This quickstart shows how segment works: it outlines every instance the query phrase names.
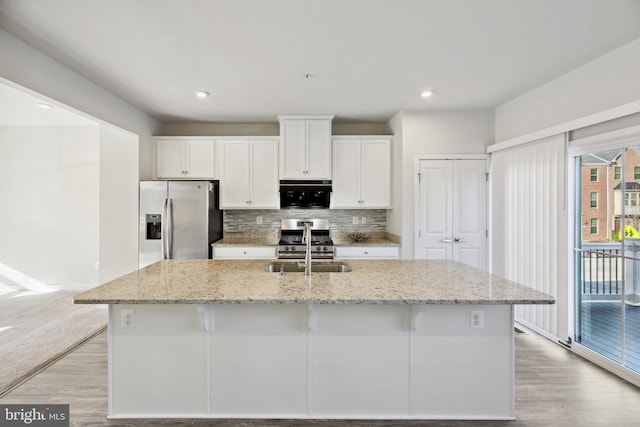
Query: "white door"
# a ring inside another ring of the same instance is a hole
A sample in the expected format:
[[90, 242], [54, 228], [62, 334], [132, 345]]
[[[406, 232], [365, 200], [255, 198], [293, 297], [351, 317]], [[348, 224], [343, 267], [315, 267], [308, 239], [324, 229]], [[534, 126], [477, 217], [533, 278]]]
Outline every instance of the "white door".
[[251, 141], [251, 166], [250, 205], [251, 208], [279, 208], [279, 190], [278, 167], [278, 140], [266, 140], [264, 141]]
[[347, 139], [333, 139], [333, 176], [332, 183], [333, 187], [332, 200], [332, 204], [333, 208], [359, 208], [361, 205], [361, 171], [360, 166], [361, 148], [361, 144], [359, 140]]
[[214, 179], [214, 140], [194, 140], [187, 142], [187, 156], [186, 165], [187, 177], [192, 178], [201, 178]]
[[306, 134], [306, 170], [305, 179], [332, 179], [331, 150], [331, 121], [323, 119], [321, 120], [307, 120], [305, 124]]
[[420, 164], [419, 199], [418, 235], [414, 254], [416, 259], [453, 259], [486, 270], [487, 264], [486, 177], [487, 164], [485, 160], [421, 160]]
[[391, 181], [390, 170], [390, 140], [386, 139], [380, 139], [378, 140], [372, 140], [362, 141], [362, 159], [361, 164], [362, 170], [361, 177], [361, 198], [363, 208], [376, 208], [381, 209], [390, 207], [390, 185]]
[[181, 140], [164, 140], [162, 141], [158, 141], [156, 146], [157, 154], [157, 167], [156, 174], [158, 178], [184, 178], [185, 167], [184, 163], [185, 155], [185, 142]]
[[220, 206], [222, 209], [241, 208], [248, 208], [250, 205], [250, 194], [249, 190], [251, 173], [250, 168], [250, 143], [246, 140], [226, 140], [221, 142], [222, 150], [222, 167], [220, 191]]

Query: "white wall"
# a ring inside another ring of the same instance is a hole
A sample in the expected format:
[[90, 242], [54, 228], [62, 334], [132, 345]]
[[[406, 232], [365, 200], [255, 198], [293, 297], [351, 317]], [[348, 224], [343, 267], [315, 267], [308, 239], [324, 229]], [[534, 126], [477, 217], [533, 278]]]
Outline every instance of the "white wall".
[[[402, 148], [394, 147], [394, 154], [402, 154], [393, 157], [394, 178], [392, 184], [392, 191], [394, 195], [394, 210], [391, 214], [392, 233], [401, 235], [402, 242], [401, 255], [404, 258], [413, 258], [414, 201], [415, 161], [417, 155], [452, 154], [484, 154], [488, 145], [494, 141], [493, 130], [494, 116], [492, 110], [427, 110], [425, 111], [406, 111], [391, 120], [390, 125], [395, 135], [400, 128]], [[401, 194], [402, 202], [398, 206], [397, 194]], [[401, 225], [401, 233], [394, 232]], [[399, 172], [402, 176], [399, 180]]]
[[98, 275], [93, 264], [99, 259], [98, 246], [98, 220], [99, 196], [97, 191], [99, 178], [99, 126], [52, 127], [48, 126], [0, 127], [0, 198], [2, 205], [0, 212], [0, 262], [37, 280], [50, 284], [98, 284]]
[[517, 137], [626, 104], [640, 100], [640, 85], [637, 80], [640, 73], [640, 38], [553, 80], [502, 105], [496, 109], [495, 129], [496, 141], [502, 141]]
[[100, 128], [100, 174], [99, 193], [100, 197], [99, 246], [99, 257], [100, 263], [99, 282], [103, 283], [137, 269], [138, 265], [138, 149], [137, 137], [133, 135], [103, 124]]
[[391, 150], [391, 157], [392, 161], [391, 168], [391, 179], [392, 183], [391, 202], [392, 209], [387, 210], [387, 231], [397, 236], [403, 236], [403, 230], [402, 226], [403, 216], [403, 192], [397, 184], [402, 182], [403, 176], [402, 150], [403, 134], [403, 113], [399, 112], [389, 122], [390, 131], [393, 135]]
[[4, 30], [0, 28], [0, 77], [8, 80], [96, 118], [129, 131], [139, 136], [140, 154], [139, 175], [141, 179], [150, 179], [152, 175], [152, 137], [160, 127], [160, 123], [147, 114], [97, 85], [83, 76], [20, 40]]

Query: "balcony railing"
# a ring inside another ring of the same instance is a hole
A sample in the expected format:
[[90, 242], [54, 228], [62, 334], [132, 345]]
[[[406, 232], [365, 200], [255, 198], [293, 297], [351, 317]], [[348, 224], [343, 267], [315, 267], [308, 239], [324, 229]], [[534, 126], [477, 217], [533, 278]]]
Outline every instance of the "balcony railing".
[[584, 243], [582, 249], [578, 250], [580, 261], [579, 265], [581, 278], [581, 291], [583, 295], [588, 296], [602, 297], [607, 295], [619, 297], [622, 291], [623, 265], [623, 253], [621, 243], [610, 244], [606, 243]]

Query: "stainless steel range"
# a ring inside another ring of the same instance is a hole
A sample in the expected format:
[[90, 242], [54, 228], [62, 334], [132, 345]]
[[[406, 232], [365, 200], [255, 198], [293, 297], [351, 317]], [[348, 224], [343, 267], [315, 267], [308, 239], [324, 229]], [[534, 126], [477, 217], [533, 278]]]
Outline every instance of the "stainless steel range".
[[304, 222], [312, 222], [311, 231], [311, 259], [333, 259], [334, 255], [334, 246], [330, 234], [329, 221], [325, 219], [288, 219], [286, 220], [281, 220], [281, 230], [280, 239], [278, 247], [278, 258], [295, 259], [305, 259], [306, 251], [306, 244], [303, 244]]

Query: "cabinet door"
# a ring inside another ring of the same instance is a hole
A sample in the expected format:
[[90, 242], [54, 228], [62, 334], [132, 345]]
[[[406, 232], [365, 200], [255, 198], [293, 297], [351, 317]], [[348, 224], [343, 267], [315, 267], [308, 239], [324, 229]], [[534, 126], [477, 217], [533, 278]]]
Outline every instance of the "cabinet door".
[[276, 140], [267, 140], [263, 141], [251, 141], [251, 169], [252, 175], [251, 179], [250, 204], [250, 208], [279, 208], [279, 191], [278, 168], [278, 144]]
[[331, 154], [331, 122], [328, 120], [307, 120], [305, 124], [306, 132], [306, 169], [305, 178], [312, 179], [332, 179]]
[[156, 174], [158, 178], [184, 178], [186, 170], [185, 165], [185, 142], [182, 140], [161, 140], [156, 143], [157, 164], [156, 162]]
[[281, 130], [280, 179], [302, 179], [307, 178], [306, 169], [306, 152], [305, 147], [306, 133], [305, 120], [281, 120]]
[[221, 246], [213, 245], [213, 258], [218, 259], [271, 259], [276, 258], [276, 247], [272, 246]]
[[395, 246], [357, 246], [337, 246], [334, 248], [335, 252], [335, 259], [355, 259], [359, 258], [378, 259], [399, 259], [399, 247]]
[[385, 139], [380, 139], [376, 140], [366, 140], [362, 141], [361, 157], [361, 206], [364, 208], [386, 208], [390, 207], [390, 141]]
[[246, 140], [234, 140], [232, 141], [221, 141], [222, 149], [222, 169], [220, 188], [220, 205], [222, 209], [237, 208], [248, 208], [250, 200], [250, 164], [249, 160], [250, 156], [250, 143]]
[[333, 144], [333, 151], [332, 208], [360, 208], [361, 204], [361, 196], [360, 192], [361, 184], [360, 155], [361, 145], [359, 140], [348, 140], [334, 139]]
[[185, 175], [190, 178], [195, 178], [214, 179], [214, 140], [195, 140], [186, 142], [186, 156], [185, 169], [187, 173]]

